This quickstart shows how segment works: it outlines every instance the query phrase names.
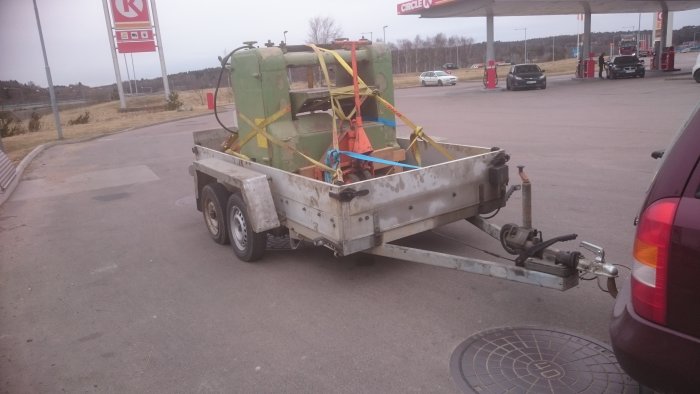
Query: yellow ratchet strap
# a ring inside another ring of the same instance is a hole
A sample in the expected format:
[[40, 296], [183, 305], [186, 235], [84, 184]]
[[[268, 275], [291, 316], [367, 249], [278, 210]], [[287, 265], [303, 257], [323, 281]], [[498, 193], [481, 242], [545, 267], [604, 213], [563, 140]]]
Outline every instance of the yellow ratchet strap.
[[422, 127], [417, 125], [400, 112], [390, 103], [377, 94], [375, 94], [375, 98], [382, 104], [391, 111], [409, 127], [413, 130], [410, 136], [410, 143], [408, 149], [411, 149], [418, 164], [422, 166], [420, 151], [415, 143], [419, 138], [427, 142], [440, 153], [450, 160], [454, 160], [454, 157], [443, 147], [431, 138], [424, 132]]
[[[254, 137], [259, 135], [262, 136], [274, 144], [291, 151], [297, 154], [316, 166], [326, 171], [334, 173], [338, 171], [310, 157], [281, 140], [268, 133], [266, 129], [267, 126], [273, 123], [286, 113], [292, 109], [288, 106], [286, 106], [268, 118], [254, 122], [240, 112], [239, 115], [240, 119], [250, 126], [253, 131], [240, 141], [239, 146], [243, 146], [249, 142]], [[247, 158], [243, 155], [239, 154], [235, 156], [242, 156], [242, 158]]]
[[[320, 48], [313, 44], [309, 44], [309, 47], [311, 47], [317, 56], [328, 88], [331, 99], [331, 105], [333, 114], [332, 131], [332, 142], [334, 150], [339, 150], [339, 144], [338, 133], [335, 116], [340, 115], [338, 112], [342, 113], [342, 109], [340, 107], [337, 102], [333, 98], [333, 90], [330, 79], [327, 66], [323, 55], [320, 50]], [[346, 116], [342, 114], [344, 118]]]
[[[411, 143], [409, 147], [413, 152], [418, 164], [421, 165], [420, 153], [415, 143], [419, 138], [427, 142], [438, 151], [450, 160], [454, 160], [453, 156], [439, 144], [425, 134], [422, 128], [418, 126], [401, 113], [391, 104], [369, 88], [367, 84], [358, 76], [358, 82], [361, 90], [360, 94], [364, 96], [372, 95], [381, 103], [390, 110], [414, 131], [411, 135]], [[353, 76], [353, 71], [351, 66], [335, 51], [317, 47], [318, 51], [330, 53], [334, 56], [337, 62], [347, 71], [350, 76]], [[347, 92], [348, 95], [351, 93]], [[341, 92], [345, 94], [346, 92]]]

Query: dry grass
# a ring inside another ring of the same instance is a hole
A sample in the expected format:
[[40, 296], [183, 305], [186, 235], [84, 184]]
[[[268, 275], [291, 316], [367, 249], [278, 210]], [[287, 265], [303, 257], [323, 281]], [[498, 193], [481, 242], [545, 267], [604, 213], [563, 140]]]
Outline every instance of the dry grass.
[[[184, 104], [181, 111], [164, 111], [165, 99], [162, 94], [145, 96], [128, 97], [127, 108], [141, 108], [145, 110], [129, 112], [119, 112], [119, 101], [109, 102], [80, 108], [61, 110], [60, 114], [64, 140], [73, 140], [110, 134], [122, 130], [150, 125], [156, 123], [209, 113], [206, 102], [206, 93], [214, 90], [203, 90], [178, 92]], [[43, 127], [41, 131], [3, 138], [4, 149], [13, 162], [18, 162], [38, 145], [57, 140], [57, 135], [51, 113], [41, 119]], [[576, 59], [567, 59], [559, 61], [538, 64], [550, 75], [574, 74]], [[419, 86], [418, 79], [419, 73], [394, 75], [394, 88]], [[452, 72], [462, 81], [480, 81], [483, 77], [483, 69], [460, 69]], [[89, 124], [67, 126], [68, 121], [77, 117], [87, 111], [91, 114]], [[234, 102], [230, 89], [223, 89], [219, 91], [218, 104], [222, 105]], [[508, 66], [502, 66], [497, 68], [499, 77], [503, 78], [508, 70]]]
[[[61, 110], [60, 115], [64, 140], [72, 140], [110, 134], [118, 131], [202, 114], [211, 113], [207, 108], [206, 93], [214, 91], [209, 90], [178, 92], [180, 99], [184, 104], [180, 111], [164, 111], [165, 99], [164, 94], [132, 97], [127, 97], [127, 108], [132, 109], [142, 108], [142, 110], [126, 112], [119, 112], [119, 100], [80, 108]], [[58, 140], [52, 113], [41, 118], [42, 127], [40, 131], [2, 138], [3, 144], [6, 152], [12, 161], [17, 163], [38, 145]], [[219, 90], [218, 105], [232, 103], [232, 96], [229, 89]], [[89, 124], [68, 125], [68, 121], [76, 118], [87, 111], [89, 112]]]

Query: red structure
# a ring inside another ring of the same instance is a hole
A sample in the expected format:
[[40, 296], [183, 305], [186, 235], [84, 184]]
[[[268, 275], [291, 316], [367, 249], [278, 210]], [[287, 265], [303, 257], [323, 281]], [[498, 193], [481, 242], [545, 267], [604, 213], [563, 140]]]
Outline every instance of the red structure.
[[207, 98], [207, 102], [208, 108], [209, 110], [213, 110], [215, 106], [214, 101], [214, 97], [213, 93], [209, 92], [208, 92], [206, 96]]
[[494, 60], [490, 60], [489, 59], [488, 64], [486, 71], [486, 81], [485, 85], [486, 89], [495, 89], [497, 85], [497, 80], [496, 65]]
[[665, 51], [661, 54], [661, 71], [675, 71], [675, 50], [673, 46], [667, 47]]

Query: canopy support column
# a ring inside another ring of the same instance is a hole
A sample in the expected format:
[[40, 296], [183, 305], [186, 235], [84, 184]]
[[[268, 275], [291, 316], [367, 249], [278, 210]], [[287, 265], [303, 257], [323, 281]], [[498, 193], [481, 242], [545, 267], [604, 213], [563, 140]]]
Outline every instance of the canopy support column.
[[487, 10], [487, 36], [486, 49], [485, 70], [485, 79], [484, 84], [486, 89], [495, 89], [497, 85], [494, 44], [494, 17], [492, 9], [489, 7]]
[[661, 1], [659, 2], [661, 9], [661, 29], [660, 44], [656, 50], [656, 43], [654, 43], [655, 56], [654, 59], [655, 64], [654, 65], [656, 70], [661, 70], [662, 58], [662, 53], [664, 52], [668, 38], [668, 22], [669, 18], [668, 11], [668, 7], [665, 1]]

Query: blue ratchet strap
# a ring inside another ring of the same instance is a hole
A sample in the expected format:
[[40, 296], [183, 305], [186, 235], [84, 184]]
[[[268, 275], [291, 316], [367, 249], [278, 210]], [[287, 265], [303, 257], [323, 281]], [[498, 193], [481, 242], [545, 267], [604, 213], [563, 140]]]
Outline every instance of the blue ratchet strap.
[[[392, 161], [370, 156], [357, 153], [349, 151], [337, 151], [338, 154], [343, 154], [353, 158], [362, 160], [384, 164], [394, 166], [399, 166], [404, 168], [415, 169], [419, 169], [420, 167], [403, 163]], [[333, 151], [332, 149], [328, 152]]]
[[384, 125], [390, 127], [396, 128], [397, 124], [396, 122], [386, 118], [367, 118], [364, 120], [371, 122], [376, 122]]
[[[339, 152], [333, 149], [329, 149], [326, 154], [325, 164], [330, 167], [336, 170], [340, 163]], [[323, 175], [325, 183], [332, 183], [333, 174], [327, 171], [324, 171]]]

